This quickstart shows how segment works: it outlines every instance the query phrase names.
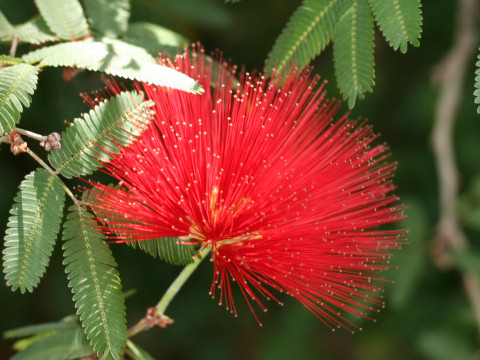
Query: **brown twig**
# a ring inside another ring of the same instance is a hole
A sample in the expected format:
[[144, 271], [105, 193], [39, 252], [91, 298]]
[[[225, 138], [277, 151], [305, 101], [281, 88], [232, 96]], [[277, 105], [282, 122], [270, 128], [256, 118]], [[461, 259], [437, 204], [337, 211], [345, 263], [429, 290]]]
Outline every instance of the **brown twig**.
[[[6, 133], [2, 136], [0, 136], [0, 143], [4, 142], [11, 144], [11, 150], [14, 155], [17, 155], [22, 152], [26, 152], [27, 144], [20, 136], [26, 136], [38, 141], [40, 145], [48, 152], [52, 149], [61, 149], [61, 138], [60, 133], [54, 132], [46, 136], [34, 133], [28, 130], [18, 128], [14, 128], [10, 134]], [[21, 144], [25, 147], [21, 150], [14, 148], [15, 145], [17, 147]]]
[[35, 133], [31, 131], [18, 128], [15, 128], [15, 130], [18, 134], [29, 137], [35, 140], [39, 141], [40, 146], [44, 147], [47, 152], [53, 149], [61, 149], [61, 138], [59, 133], [54, 132], [46, 136]]
[[[463, 94], [463, 85], [466, 71], [472, 62], [477, 44], [476, 20], [478, 11], [477, 0], [459, 0], [456, 27], [456, 32], [453, 45], [449, 52], [434, 70], [433, 81], [439, 85], [439, 95], [435, 111], [434, 126], [432, 132], [432, 141], [439, 182], [439, 190], [440, 202], [439, 207], [440, 217], [435, 238], [433, 244], [433, 258], [439, 268], [447, 268], [451, 266], [449, 251], [464, 252], [469, 248], [468, 241], [462, 230], [458, 220], [456, 210], [459, 182], [459, 176], [454, 153], [453, 139], [454, 127], [459, 105]], [[480, 285], [471, 273], [463, 272], [462, 279], [464, 288], [473, 308], [477, 325], [480, 332]]]
[[12, 43], [9, 52], [9, 56], [14, 57], [15, 57], [17, 48], [19, 41], [18, 37], [19, 36], [15, 35], [12, 40]]

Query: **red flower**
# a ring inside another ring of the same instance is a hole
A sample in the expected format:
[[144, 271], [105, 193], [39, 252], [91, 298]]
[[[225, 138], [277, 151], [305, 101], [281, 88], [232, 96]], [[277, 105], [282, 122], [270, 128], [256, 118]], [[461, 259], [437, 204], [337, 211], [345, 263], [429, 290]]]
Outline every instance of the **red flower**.
[[191, 56], [186, 52], [172, 61], [161, 60], [194, 78], [204, 86], [205, 94], [199, 95], [143, 84], [146, 96], [155, 102], [155, 118], [146, 132], [106, 166], [106, 171], [122, 183], [120, 188], [97, 184], [92, 191], [94, 199], [92, 206], [99, 218], [108, 216], [116, 230], [115, 239], [122, 241], [138, 241], [170, 236], [191, 237], [212, 249], [211, 258], [214, 264], [214, 280], [210, 292], [220, 289], [220, 300], [236, 314], [231, 288], [232, 280], [238, 284], [253, 312], [251, 300], [265, 310], [261, 297], [275, 299], [272, 289], [291, 294], [330, 327], [357, 327], [343, 316], [348, 312], [358, 317], [368, 317], [367, 311], [382, 307], [381, 286], [375, 272], [389, 268], [390, 249], [397, 249], [403, 242], [403, 230], [377, 230], [379, 226], [403, 219], [402, 207], [393, 205], [398, 198], [392, 194], [394, 187], [391, 181], [396, 164], [386, 162], [388, 155], [386, 145], [371, 145], [377, 137], [368, 125], [342, 117], [335, 121], [338, 104], [326, 100], [322, 88], [314, 90], [319, 77], [312, 77], [310, 71], [293, 69], [284, 74], [284, 79], [266, 80], [264, 76], [241, 73], [237, 82], [234, 67], [224, 63], [214, 63], [205, 57], [203, 49], [194, 50]]

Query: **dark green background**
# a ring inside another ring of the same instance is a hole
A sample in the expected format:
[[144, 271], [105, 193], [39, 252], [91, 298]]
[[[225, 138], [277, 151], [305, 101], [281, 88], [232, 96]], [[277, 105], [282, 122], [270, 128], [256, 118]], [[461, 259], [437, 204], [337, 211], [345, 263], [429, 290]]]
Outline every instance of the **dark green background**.
[[[456, 270], [442, 271], [434, 266], [431, 255], [431, 244], [438, 215], [437, 181], [430, 141], [437, 91], [430, 80], [433, 69], [451, 46], [455, 11], [455, 1], [423, 1], [424, 24], [420, 48], [410, 48], [405, 56], [389, 48], [378, 31], [375, 50], [376, 68], [375, 92], [359, 103], [350, 116], [368, 118], [390, 147], [393, 159], [399, 162], [396, 180], [398, 194], [408, 207], [408, 219], [400, 226], [410, 228], [409, 245], [396, 254], [393, 263], [400, 268], [383, 274], [397, 283], [386, 285], [385, 297], [388, 305], [377, 317], [377, 323], [362, 321], [363, 331], [353, 335], [343, 330], [333, 333], [294, 299], [286, 299], [283, 308], [270, 302], [269, 312], [260, 315], [265, 326], [259, 327], [239, 293], [235, 294], [240, 317], [235, 318], [208, 296], [212, 275], [212, 266], [206, 261], [184, 287], [167, 311], [176, 323], [166, 329], [155, 328], [133, 339], [159, 359], [345, 359], [372, 360], [395, 359], [426, 359], [455, 360], [480, 358], [477, 329], [469, 303], [463, 291], [460, 274]], [[201, 41], [209, 52], [219, 48], [234, 63], [250, 69], [262, 69], [268, 53], [281, 30], [300, 1], [276, 0], [247, 0], [233, 5], [217, 0], [133, 0], [132, 5], [132, 20], [153, 22], [173, 29], [194, 41]], [[13, 293], [4, 285], [0, 285], [0, 331], [28, 324], [57, 320], [75, 311], [61, 261], [60, 246], [56, 246], [54, 257], [38, 289], [32, 294]], [[102, 87], [98, 73], [84, 72], [65, 84], [60, 69], [44, 69], [31, 108], [24, 112], [21, 127], [41, 133], [60, 131], [65, 127], [64, 120], [70, 120], [87, 110], [78, 94]], [[125, 290], [136, 289], [137, 293], [127, 300], [127, 314], [130, 327], [143, 316], [147, 307], [154, 306], [181, 268], [161, 263], [140, 252], [121, 245], [112, 245]], [[455, 133], [457, 158], [461, 176], [461, 190], [464, 201], [476, 201], [468, 190], [480, 176], [480, 120], [473, 102], [474, 66], [471, 62]], [[0, 233], [4, 234], [8, 213], [19, 184], [25, 175], [37, 167], [27, 156], [13, 156], [4, 143], [0, 152]], [[12, 23], [25, 22], [36, 13], [32, 0], [0, 0], [0, 8]], [[330, 46], [314, 63], [316, 71], [329, 81], [326, 88], [331, 96], [339, 98], [333, 73], [332, 55]], [[475, 252], [478, 247], [480, 218], [464, 227]], [[1, 341], [0, 360], [10, 357], [11, 341]], [[41, 149], [32, 144], [32, 148], [41, 154]]]

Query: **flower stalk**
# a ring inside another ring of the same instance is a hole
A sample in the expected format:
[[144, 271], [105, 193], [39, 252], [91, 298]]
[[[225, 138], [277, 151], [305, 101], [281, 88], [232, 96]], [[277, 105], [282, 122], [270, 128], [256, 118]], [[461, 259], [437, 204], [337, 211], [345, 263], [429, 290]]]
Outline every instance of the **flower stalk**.
[[167, 308], [175, 296], [183, 286], [200, 264], [205, 257], [210, 253], [210, 248], [207, 248], [199, 253], [194, 259], [193, 262], [185, 266], [184, 268], [177, 277], [172, 283], [163, 296], [157, 304], [156, 309], [159, 314], [164, 315]]

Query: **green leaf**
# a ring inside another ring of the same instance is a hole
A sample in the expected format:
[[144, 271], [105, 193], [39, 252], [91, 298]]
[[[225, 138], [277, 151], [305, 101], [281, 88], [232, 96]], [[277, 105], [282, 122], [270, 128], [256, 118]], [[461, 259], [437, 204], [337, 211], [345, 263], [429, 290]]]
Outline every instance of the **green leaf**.
[[130, 4], [128, 0], [83, 0], [89, 23], [94, 31], [99, 35], [102, 36], [115, 38], [126, 32], [128, 25], [128, 21], [130, 14]]
[[64, 263], [68, 276], [69, 286], [72, 290], [76, 308], [87, 337], [98, 355], [106, 358], [120, 359], [126, 342], [126, 329], [125, 308], [120, 279], [113, 256], [109, 247], [104, 241], [104, 236], [99, 230], [91, 215], [83, 207], [76, 205], [71, 205], [67, 219], [64, 225], [63, 237]]
[[[174, 265], [185, 265], [191, 263], [193, 260], [193, 256], [198, 252], [194, 246], [186, 245], [182, 245], [177, 242], [181, 241], [176, 237], [166, 237], [149, 240], [137, 241], [126, 241], [125, 243], [129, 246], [135, 249], [139, 249], [150, 255], [163, 261], [165, 261]], [[101, 221], [104, 225], [108, 226], [111, 231], [115, 233], [120, 232], [122, 227], [121, 224], [115, 225], [112, 224], [114, 219], [117, 220], [118, 214], [113, 214], [110, 216], [102, 214]], [[103, 193], [97, 188], [94, 195], [89, 191], [85, 191], [82, 198], [83, 202], [88, 205]], [[118, 186], [108, 185], [116, 190], [126, 191]]]
[[33, 44], [40, 44], [53, 41], [58, 41], [58, 37], [51, 33], [44, 19], [40, 17], [35, 17], [28, 21], [23, 24], [15, 26], [14, 34], [18, 37], [19, 41], [28, 43]]
[[[474, 90], [475, 101], [474, 99], [475, 104], [480, 104], [480, 53], [477, 57], [478, 61], [476, 62], [475, 79], [475, 92]], [[480, 115], [480, 105], [477, 109], [477, 113], [479, 113]]]
[[61, 181], [43, 169], [38, 169], [26, 176], [20, 185], [20, 190], [14, 200], [15, 202], [10, 212], [11, 214], [7, 226], [5, 241], [5, 248], [3, 252], [3, 262], [5, 277], [8, 285], [14, 290], [19, 289], [23, 293], [27, 290], [31, 292], [38, 284], [45, 271], [50, 259], [59, 229], [62, 216], [65, 197]]
[[0, 41], [11, 41], [15, 36], [21, 42], [36, 44], [40, 44], [51, 41], [57, 41], [58, 39], [55, 35], [51, 33], [44, 19], [39, 16], [37, 16], [22, 24], [14, 26], [10, 24], [0, 11]]
[[193, 257], [197, 252], [194, 246], [178, 244], [179, 239], [175, 237], [165, 237], [156, 239], [140, 241], [132, 241], [125, 243], [133, 248], [137, 248], [154, 257], [175, 265], [185, 265], [193, 261]]
[[293, 14], [289, 20], [286, 27], [277, 39], [273, 48], [269, 55], [267, 66], [267, 73], [271, 73], [274, 67], [277, 71], [282, 70], [286, 65], [295, 61], [298, 66], [302, 68], [310, 61], [317, 56], [327, 46], [331, 39], [333, 34], [335, 25], [342, 14], [341, 12], [345, 0], [304, 0], [301, 5]]
[[136, 139], [142, 132], [148, 123], [150, 115], [149, 111], [154, 105], [152, 101], [143, 102], [143, 97], [139, 93], [126, 91], [100, 103], [82, 118], [74, 120], [73, 126], [69, 127], [62, 134], [62, 148], [50, 152], [48, 156], [49, 161], [56, 170], [64, 176], [68, 178], [90, 174], [112, 158], [112, 154], [118, 154], [120, 150], [119, 146], [126, 146]]
[[184, 47], [188, 44], [188, 40], [182, 36], [170, 30], [154, 24], [146, 22], [131, 23], [128, 30], [122, 39], [126, 42], [139, 46], [147, 50], [156, 57], [160, 50], [166, 51], [174, 57], [177, 53], [178, 49]]
[[0, 62], [1, 64], [10, 65], [14, 65], [18, 64], [23, 63], [23, 60], [21, 58], [13, 57], [4, 54], [0, 54]]
[[63, 331], [65, 330], [78, 328], [79, 326], [77, 323], [68, 318], [68, 319], [57, 322], [44, 323], [25, 326], [4, 332], [4, 337], [5, 339], [31, 336], [46, 333]]
[[80, 328], [70, 329], [57, 332], [47, 336], [42, 337], [35, 341], [28, 347], [11, 358], [11, 360], [33, 360], [44, 359], [67, 360], [81, 358], [91, 354], [93, 351], [88, 341]]
[[348, 105], [350, 109], [353, 107], [357, 98], [363, 98], [366, 92], [371, 92], [374, 84], [374, 59], [373, 55], [374, 41], [374, 37], [373, 18], [366, 0], [354, 0], [352, 6], [339, 20], [335, 28], [333, 40], [335, 71], [338, 86], [343, 96], [344, 100], [348, 98]]
[[31, 100], [30, 96], [35, 92], [38, 76], [38, 68], [27, 64], [18, 64], [0, 69], [0, 135], [7, 131], [9, 134], [20, 120], [20, 114], [23, 110], [23, 106], [29, 107]]
[[421, 4], [420, 0], [369, 0], [372, 9], [377, 23], [385, 38], [392, 47], [397, 51], [398, 47], [403, 54], [407, 51], [408, 43], [410, 43], [414, 46], [419, 46], [419, 40], [421, 35], [422, 17], [420, 8]]
[[45, 20], [51, 31], [61, 39], [66, 40], [77, 40], [86, 37], [89, 33], [87, 22], [84, 15], [83, 10], [78, 0], [35, 0], [35, 3], [41, 15]]
[[14, 28], [6, 18], [2, 12], [0, 10], [0, 40], [5, 41], [11, 41], [13, 37]]
[[15, 341], [12, 347], [12, 349], [18, 352], [22, 351], [36, 342], [44, 338], [53, 334], [53, 332], [44, 332], [46, 333], [42, 333], [31, 336], [27, 338], [25, 338]]
[[131, 45], [121, 41], [104, 38], [100, 41], [85, 41], [64, 43], [42, 48], [24, 55], [23, 60], [28, 63], [35, 63], [40, 62], [40, 67], [47, 66], [60, 66], [77, 67], [95, 71], [101, 71], [105, 73], [161, 86], [166, 86], [194, 93], [202, 92], [200, 85], [186, 75], [168, 67], [157, 64], [154, 58], [145, 50], [139, 47]]

